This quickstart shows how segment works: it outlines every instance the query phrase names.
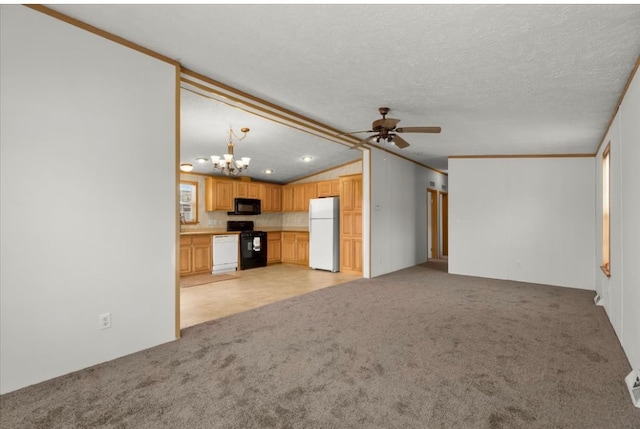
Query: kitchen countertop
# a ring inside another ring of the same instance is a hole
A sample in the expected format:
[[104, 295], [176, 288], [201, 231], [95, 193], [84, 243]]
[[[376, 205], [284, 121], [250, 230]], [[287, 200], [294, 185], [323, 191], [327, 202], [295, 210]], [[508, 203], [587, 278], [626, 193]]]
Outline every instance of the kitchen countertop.
[[235, 234], [239, 234], [239, 232], [230, 232], [223, 228], [219, 228], [215, 229], [201, 229], [185, 230], [180, 232], [180, 236], [195, 235], [218, 235]]
[[[226, 228], [211, 228], [207, 229], [203, 228], [204, 229], [199, 229], [185, 230], [180, 232], [180, 236], [201, 235], [214, 235], [235, 234], [239, 234], [239, 231], [232, 232], [226, 231]], [[308, 227], [256, 227], [255, 231], [276, 232], [308, 232]]]

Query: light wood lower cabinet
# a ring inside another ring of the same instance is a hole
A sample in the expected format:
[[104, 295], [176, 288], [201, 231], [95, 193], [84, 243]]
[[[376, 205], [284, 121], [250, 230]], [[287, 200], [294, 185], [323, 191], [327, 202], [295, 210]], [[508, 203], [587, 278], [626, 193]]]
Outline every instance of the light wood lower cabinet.
[[270, 264], [277, 263], [281, 262], [282, 258], [281, 253], [281, 232], [267, 232], [267, 263]]
[[353, 272], [358, 273], [362, 272], [362, 240], [355, 238], [343, 238], [341, 241], [341, 251], [340, 255], [341, 263], [341, 271], [346, 272]]
[[282, 253], [282, 262], [304, 265], [308, 265], [309, 257], [309, 234], [306, 232], [283, 232], [281, 245]]
[[212, 268], [212, 248], [211, 235], [195, 235], [191, 236], [180, 236], [180, 275], [186, 275], [211, 272]]

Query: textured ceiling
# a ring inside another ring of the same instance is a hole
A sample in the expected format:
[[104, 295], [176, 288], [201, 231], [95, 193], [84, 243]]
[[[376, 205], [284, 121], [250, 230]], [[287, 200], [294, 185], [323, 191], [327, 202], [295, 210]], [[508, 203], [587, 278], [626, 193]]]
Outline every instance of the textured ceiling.
[[[446, 170], [449, 155], [593, 153], [598, 146], [640, 52], [640, 5], [235, 5], [51, 5], [54, 9], [180, 61], [182, 66], [342, 131], [368, 130], [380, 106], [391, 107], [390, 117], [402, 119], [400, 126], [442, 126], [442, 134], [404, 134], [412, 146], [401, 151], [387, 144], [388, 149], [435, 168]], [[276, 140], [260, 134], [258, 125], [241, 144], [249, 152], [251, 137], [278, 156], [289, 153], [286, 131], [269, 130]], [[354, 154], [338, 144], [323, 141], [321, 147], [327, 147], [326, 158], [339, 165]], [[223, 151], [229, 121], [220, 120], [219, 142], [207, 155]], [[285, 175], [273, 177], [278, 182], [309, 174], [311, 166], [303, 166], [298, 172], [288, 168]], [[187, 127], [183, 153], [191, 155], [191, 141], [199, 141]], [[183, 108], [184, 115], [207, 110], [185, 96], [192, 108]], [[252, 154], [255, 170], [269, 167]], [[192, 121], [183, 117], [184, 126]]]

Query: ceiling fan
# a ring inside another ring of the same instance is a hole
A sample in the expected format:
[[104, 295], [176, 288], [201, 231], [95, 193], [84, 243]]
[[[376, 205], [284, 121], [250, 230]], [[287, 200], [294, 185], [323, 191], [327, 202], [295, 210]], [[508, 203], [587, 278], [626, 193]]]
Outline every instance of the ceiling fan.
[[405, 139], [398, 135], [398, 133], [441, 133], [441, 127], [426, 126], [416, 127], [409, 127], [395, 128], [401, 119], [385, 118], [390, 110], [388, 107], [380, 107], [378, 112], [382, 115], [382, 119], [375, 120], [372, 124], [371, 130], [346, 133], [340, 135], [348, 134], [369, 133], [376, 133], [360, 141], [351, 147], [351, 149], [359, 148], [368, 142], [374, 140], [378, 143], [382, 140], [394, 143], [398, 148], [402, 149], [408, 147], [409, 143]]

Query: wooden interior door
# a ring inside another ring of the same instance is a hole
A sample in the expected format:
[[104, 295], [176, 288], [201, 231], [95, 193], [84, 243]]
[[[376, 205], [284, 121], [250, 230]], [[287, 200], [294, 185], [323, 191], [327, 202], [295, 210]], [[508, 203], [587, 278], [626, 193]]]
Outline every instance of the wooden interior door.
[[428, 241], [431, 251], [431, 258], [439, 258], [438, 238], [439, 234], [438, 227], [438, 191], [431, 189], [427, 189], [428, 194], [430, 197], [428, 203], [429, 204], [428, 211], [428, 220], [430, 228], [431, 233]]
[[442, 245], [442, 252], [443, 256], [448, 256], [448, 193], [442, 193], [442, 238], [443, 236]]

